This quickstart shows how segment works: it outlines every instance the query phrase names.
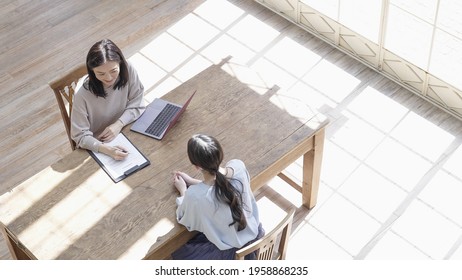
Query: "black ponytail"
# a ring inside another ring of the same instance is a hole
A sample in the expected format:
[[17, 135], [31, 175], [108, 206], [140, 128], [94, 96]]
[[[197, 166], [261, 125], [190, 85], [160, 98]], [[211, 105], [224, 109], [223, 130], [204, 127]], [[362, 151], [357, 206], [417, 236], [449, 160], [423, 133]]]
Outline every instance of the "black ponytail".
[[231, 184], [228, 178], [224, 175], [219, 172], [216, 173], [215, 188], [215, 195], [218, 200], [223, 202], [229, 205], [232, 214], [233, 222], [228, 226], [231, 226], [237, 223], [238, 232], [246, 228], [247, 224], [243, 211], [242, 194], [235, 188]]

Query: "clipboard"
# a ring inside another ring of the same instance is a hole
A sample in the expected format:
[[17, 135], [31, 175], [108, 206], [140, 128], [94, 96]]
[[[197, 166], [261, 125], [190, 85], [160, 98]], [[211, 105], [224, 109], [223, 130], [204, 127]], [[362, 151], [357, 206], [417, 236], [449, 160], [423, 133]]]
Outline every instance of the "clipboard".
[[96, 153], [92, 151], [88, 150], [89, 153], [94, 159], [109, 176], [115, 183], [117, 183], [136, 172], [149, 165], [150, 165], [150, 161], [143, 155], [123, 133], [119, 133], [119, 135], [113, 140], [104, 144], [114, 146], [119, 145], [127, 149], [128, 155], [124, 160], [115, 160], [111, 157], [105, 154], [101, 153]]

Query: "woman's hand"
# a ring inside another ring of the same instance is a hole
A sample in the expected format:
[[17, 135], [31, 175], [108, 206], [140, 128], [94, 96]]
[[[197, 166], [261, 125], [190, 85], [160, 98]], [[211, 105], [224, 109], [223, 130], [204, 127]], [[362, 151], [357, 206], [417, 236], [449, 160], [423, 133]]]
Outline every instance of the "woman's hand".
[[181, 177], [185, 181], [187, 186], [194, 185], [200, 183], [201, 181], [192, 177], [185, 173], [184, 172], [176, 171], [175, 174]]
[[101, 146], [100, 144], [99, 151], [101, 153], [103, 153], [111, 157], [116, 160], [121, 160], [125, 159], [128, 155], [127, 149], [121, 146], [111, 146], [103, 144]]
[[178, 172], [175, 172], [173, 176], [173, 183], [177, 190], [179, 191], [180, 195], [180, 196], [184, 196], [185, 193], [187, 189], [187, 186], [185, 180], [179, 174], [178, 176]]
[[123, 124], [120, 120], [117, 120], [116, 122], [112, 124], [105, 128], [103, 132], [98, 136], [98, 139], [103, 142], [107, 142], [111, 141], [119, 134], [122, 129], [124, 125]]

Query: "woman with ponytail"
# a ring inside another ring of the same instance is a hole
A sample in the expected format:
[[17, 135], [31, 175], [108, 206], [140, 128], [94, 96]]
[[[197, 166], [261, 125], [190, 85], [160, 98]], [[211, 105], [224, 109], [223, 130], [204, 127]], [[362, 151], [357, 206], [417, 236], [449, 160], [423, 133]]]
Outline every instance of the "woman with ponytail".
[[[258, 210], [255, 199], [250, 188], [250, 180], [248, 172], [243, 162], [236, 159], [231, 160], [223, 168], [221, 164], [223, 159], [223, 151], [221, 145], [214, 137], [199, 134], [191, 137], [188, 142], [187, 149], [189, 160], [202, 174], [203, 180], [196, 179], [183, 172], [175, 171], [173, 177], [173, 183], [181, 195], [177, 199], [178, 208], [176, 212], [178, 222], [191, 231], [195, 230], [200, 233], [171, 255], [173, 259], [234, 259], [236, 250], [262, 237], [264, 232], [259, 220]], [[249, 256], [250, 260], [255, 256]]]

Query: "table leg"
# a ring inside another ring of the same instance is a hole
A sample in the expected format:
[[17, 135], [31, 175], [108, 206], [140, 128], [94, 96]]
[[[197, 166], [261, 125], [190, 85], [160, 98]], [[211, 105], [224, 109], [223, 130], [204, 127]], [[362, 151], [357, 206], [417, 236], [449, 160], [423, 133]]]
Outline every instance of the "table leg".
[[19, 244], [15, 242], [8, 232], [3, 224], [0, 224], [0, 229], [1, 231], [8, 248], [13, 259], [20, 260], [29, 260], [31, 259], [21, 248]]
[[325, 129], [321, 128], [314, 136], [313, 149], [304, 154], [303, 159], [303, 172], [302, 193], [302, 197], [303, 205], [309, 209], [311, 209], [316, 205], [320, 180], [320, 176], [322, 160], [324, 143], [325, 133]]

